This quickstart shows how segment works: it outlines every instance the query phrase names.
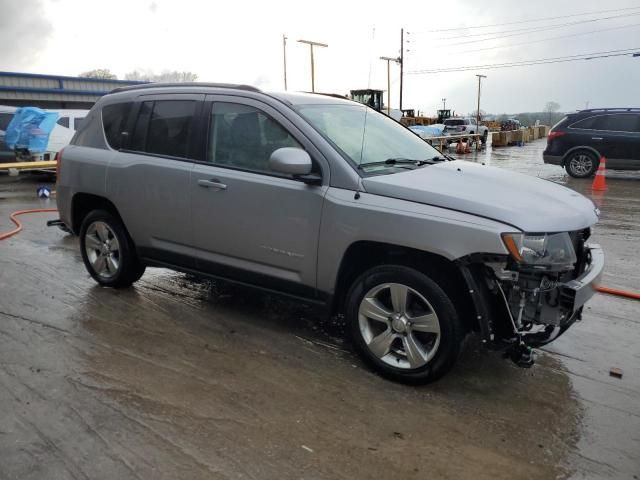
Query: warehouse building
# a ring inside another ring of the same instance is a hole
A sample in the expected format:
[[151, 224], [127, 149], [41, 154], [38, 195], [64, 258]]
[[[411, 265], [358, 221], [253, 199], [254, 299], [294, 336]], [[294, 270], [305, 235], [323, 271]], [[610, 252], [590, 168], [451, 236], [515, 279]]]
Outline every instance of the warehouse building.
[[142, 83], [134, 81], [100, 79], [38, 74], [10, 72], [0, 72], [0, 105], [19, 106], [35, 106], [48, 109], [89, 109], [99, 98], [117, 87]]

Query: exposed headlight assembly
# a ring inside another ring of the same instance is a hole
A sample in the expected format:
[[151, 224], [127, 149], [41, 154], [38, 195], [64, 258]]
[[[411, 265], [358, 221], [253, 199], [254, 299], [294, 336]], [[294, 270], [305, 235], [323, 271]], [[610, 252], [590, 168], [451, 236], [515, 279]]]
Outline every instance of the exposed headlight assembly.
[[541, 267], [570, 267], [577, 261], [575, 251], [568, 233], [541, 234], [509, 233], [502, 234], [502, 239], [507, 249], [511, 255], [516, 261], [524, 266]]

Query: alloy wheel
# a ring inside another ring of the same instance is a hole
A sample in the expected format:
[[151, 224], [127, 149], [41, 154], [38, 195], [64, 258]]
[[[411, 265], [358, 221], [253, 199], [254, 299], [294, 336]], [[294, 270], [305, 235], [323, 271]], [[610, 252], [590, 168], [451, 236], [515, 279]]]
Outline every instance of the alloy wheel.
[[95, 272], [102, 278], [109, 279], [117, 274], [120, 264], [120, 244], [114, 232], [107, 223], [100, 221], [95, 221], [89, 225], [86, 231], [85, 238], [85, 249], [88, 260]]
[[585, 154], [578, 154], [571, 158], [569, 165], [570, 168], [575, 175], [581, 177], [588, 176], [592, 172], [593, 168], [593, 159], [589, 155]]
[[437, 314], [426, 298], [413, 288], [399, 283], [385, 283], [370, 289], [361, 300], [358, 313], [360, 332], [369, 351], [382, 362], [400, 369], [411, 370], [423, 367], [435, 356], [440, 343], [440, 323]]

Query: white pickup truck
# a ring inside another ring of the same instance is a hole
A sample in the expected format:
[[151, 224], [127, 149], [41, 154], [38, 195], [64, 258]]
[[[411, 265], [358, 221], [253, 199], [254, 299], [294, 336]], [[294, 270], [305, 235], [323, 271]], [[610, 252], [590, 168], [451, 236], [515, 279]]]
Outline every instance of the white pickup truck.
[[455, 117], [444, 120], [445, 129], [444, 130], [445, 135], [462, 135], [466, 133], [473, 134], [479, 134], [481, 135], [480, 139], [482, 144], [486, 144], [489, 130], [487, 126], [477, 124], [475, 118], [469, 117]]

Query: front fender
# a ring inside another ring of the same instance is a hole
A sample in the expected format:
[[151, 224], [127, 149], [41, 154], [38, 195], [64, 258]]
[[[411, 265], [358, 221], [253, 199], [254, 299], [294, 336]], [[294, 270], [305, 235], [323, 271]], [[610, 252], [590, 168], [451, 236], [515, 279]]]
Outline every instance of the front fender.
[[438, 255], [452, 261], [477, 252], [508, 254], [501, 238], [501, 233], [515, 228], [496, 221], [457, 211], [363, 192], [358, 193], [348, 190], [330, 188], [325, 197], [320, 231], [318, 253], [317, 286], [320, 291], [334, 294], [340, 265], [345, 253], [352, 244], [362, 241], [368, 241], [410, 248]]

